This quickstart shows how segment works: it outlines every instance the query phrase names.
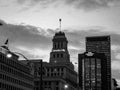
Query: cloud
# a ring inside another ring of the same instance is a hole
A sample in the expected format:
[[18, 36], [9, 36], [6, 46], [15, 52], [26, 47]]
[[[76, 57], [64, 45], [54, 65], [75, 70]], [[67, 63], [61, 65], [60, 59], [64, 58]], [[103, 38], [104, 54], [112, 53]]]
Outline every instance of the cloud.
[[[31, 59], [34, 58], [39, 58], [45, 60], [43, 61], [48, 61], [49, 59], [50, 54], [49, 54], [52, 48], [52, 39], [56, 31], [57, 30], [49, 29], [44, 29], [39, 27], [31, 26], [33, 25], [18, 24], [18, 25], [6, 23], [5, 21], [1, 20], [1, 24], [2, 22], [3, 24], [4, 25], [0, 26], [0, 44], [4, 43], [7, 38], [9, 38], [10, 41], [9, 42], [10, 50], [15, 51], [22, 53], [26, 56]], [[118, 34], [111, 32], [106, 31], [102, 30], [105, 28], [92, 27], [91, 28], [75, 30], [71, 29], [64, 30], [62, 31], [66, 33], [65, 34], [68, 40], [68, 48], [70, 55], [71, 58], [70, 58], [72, 62], [77, 62], [78, 60], [78, 55], [79, 53], [83, 53], [85, 50], [85, 37], [90, 36], [106, 35], [110, 34], [112, 43], [111, 41], [112, 48], [111, 46], [112, 58], [112, 72], [116, 72], [117, 73], [120, 67], [119, 66], [120, 62], [119, 61], [120, 57], [118, 57], [120, 54], [120, 34]], [[117, 74], [113, 76], [116, 76], [116, 78], [118, 74]]]
[[30, 8], [36, 6], [38, 6], [44, 8], [49, 8], [51, 6], [56, 7], [54, 8], [61, 6], [62, 5], [66, 6], [66, 5], [77, 9], [90, 10], [94, 10], [100, 8], [109, 7], [113, 6], [111, 7], [118, 5], [119, 2], [120, 4], [120, 1], [118, 0], [29, 0], [31, 1], [23, 0], [17, 0], [17, 3], [21, 5], [22, 4], [26, 3], [27, 2], [28, 3], [27, 6], [28, 4], [27, 9], [29, 7]]
[[[43, 60], [48, 62], [49, 61], [49, 57], [50, 49], [44, 49], [35, 47], [33, 48], [22, 46], [16, 46], [16, 49], [18, 49], [18, 51], [24, 54], [28, 57], [30, 57], [27, 59], [43, 59]], [[19, 58], [22, 59], [22, 57]], [[23, 57], [23, 59], [24, 59], [24, 58]]]
[[17, 8], [19, 8], [18, 12], [19, 11], [25, 11], [29, 10], [40, 11], [43, 9], [50, 8], [50, 7], [54, 8], [58, 8], [60, 7], [64, 8], [67, 7], [76, 9], [81, 10], [89, 11], [94, 10], [101, 8], [105, 8], [117, 6], [120, 6], [120, 1], [118, 0], [9, 0], [9, 2], [6, 0], [2, 1], [1, 2], [2, 7], [6, 7], [10, 5], [14, 5], [13, 4], [17, 6]]
[[1, 20], [0, 22], [4, 25], [0, 26], [0, 45], [3, 45], [6, 39], [9, 38], [9, 47], [11, 51], [19, 52], [23, 54], [29, 58], [40, 58], [44, 59], [48, 61], [50, 51], [52, 48], [52, 38], [55, 32], [55, 30], [50, 29], [46, 29], [46, 30], [39, 27], [32, 26], [32, 25], [19, 24], [15, 25], [17, 24], [11, 24], [4, 22], [6, 21]]
[[[14, 50], [19, 52], [19, 51], [25, 54], [26, 54], [25, 51], [26, 49], [27, 53], [28, 54], [32, 54], [32, 53], [34, 54], [30, 56], [35, 56], [35, 54], [36, 53], [32, 52], [33, 51], [40, 52], [40, 50], [42, 51], [51, 50], [52, 48], [52, 39], [56, 30], [50, 29], [46, 29], [46, 30], [39, 27], [37, 27], [30, 25], [20, 24], [16, 25], [7, 23], [3, 21], [1, 21], [3, 24], [4, 25], [0, 27], [0, 38], [2, 43], [3, 41], [3, 44], [8, 37], [9, 39], [10, 49], [14, 51]], [[71, 55], [71, 61], [77, 61], [77, 54], [80, 53], [84, 52], [85, 50], [85, 38], [87, 35], [91, 35], [95, 34], [96, 35], [100, 35], [100, 31], [97, 27], [97, 30], [93, 29], [89, 30], [79, 30], [81, 31], [75, 30], [62, 30], [64, 31], [69, 42], [69, 51]], [[26, 48], [28, 49], [19, 48], [22, 47]], [[31, 49], [30, 50], [30, 51], [27, 50]], [[50, 55], [46, 56], [48, 57]], [[49, 53], [45, 53], [47, 54]], [[31, 53], [28, 53], [29, 52]]]
[[21, 5], [25, 4], [25, 5], [22, 10], [24, 9], [27, 10], [34, 8], [35, 6], [39, 6], [39, 10], [40, 8], [44, 9], [42, 8], [47, 8], [54, 3], [58, 1], [56, 0], [17, 0], [17, 4]]
[[71, 5], [78, 9], [89, 10], [95, 10], [99, 8], [105, 8], [112, 7], [118, 5], [118, 2], [120, 6], [120, 1], [118, 0], [65, 0], [65, 1], [67, 5]]
[[116, 32], [116, 35], [113, 31], [113, 35], [112, 33], [111, 38], [112, 44], [119, 45], [120, 45], [120, 40], [119, 37], [120, 39], [120, 34], [119, 33], [117, 34]]
[[16, 2], [22, 5], [22, 4], [26, 3], [27, 0], [16, 0]]
[[116, 59], [120, 60], [120, 53], [117, 53], [115, 57]]
[[[118, 61], [115, 60], [113, 61], [112, 62], [112, 70], [120, 70], [120, 61], [116, 60]], [[120, 73], [120, 72], [119, 71], [119, 73]]]
[[49, 39], [48, 36], [51, 37], [51, 34], [45, 30], [39, 27], [36, 27], [28, 25], [20, 25], [8, 24], [4, 22], [3, 23], [3, 24], [0, 28], [2, 29], [0, 30], [1, 34], [0, 35], [3, 36], [3, 35], [11, 39], [13, 43], [14, 42], [17, 42], [18, 39], [20, 42], [27, 40], [29, 42], [37, 43], [41, 42], [45, 42], [43, 41]]
[[112, 78], [115, 78], [119, 86], [120, 86], [120, 80], [119, 76], [120, 74], [119, 70], [113, 70], [112, 73]]
[[[54, 31], [50, 29], [45, 30], [39, 27], [35, 27], [30, 25], [19, 25], [9, 24], [3, 21], [2, 20], [3, 25], [1, 26], [0, 27], [0, 45], [3, 45], [6, 39], [9, 38], [9, 47], [11, 51], [21, 52], [22, 53], [31, 58], [33, 57], [34, 58], [38, 58], [40, 56], [42, 56], [39, 58], [45, 57], [45, 56], [43, 55], [45, 51], [46, 55], [47, 55], [46, 57], [48, 58], [48, 53], [46, 53], [49, 49], [50, 51], [52, 47], [52, 36], [54, 33]], [[37, 55], [38, 53], [39, 55]]]
[[70, 49], [73, 50], [78, 50], [80, 49], [74, 46], [71, 45], [67, 47]]
[[120, 45], [111, 45], [111, 50], [115, 52], [118, 52], [116, 51], [120, 50]]

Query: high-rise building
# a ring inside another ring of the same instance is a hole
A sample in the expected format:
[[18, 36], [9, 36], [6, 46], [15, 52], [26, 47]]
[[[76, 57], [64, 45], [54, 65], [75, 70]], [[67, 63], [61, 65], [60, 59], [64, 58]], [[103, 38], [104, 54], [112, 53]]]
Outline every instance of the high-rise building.
[[8, 49], [7, 51], [7, 48], [4, 48], [0, 47], [0, 90], [33, 90], [34, 86], [33, 80], [33, 76], [32, 76], [30, 71], [30, 67], [25, 64], [21, 63], [18, 59], [19, 56], [13, 53], [12, 54], [11, 52], [12, 56], [11, 58], [7, 58], [6, 54], [9, 53], [10, 53]]
[[91, 37], [86, 37], [86, 51], [89, 52], [104, 53], [107, 59], [107, 62], [105, 64], [107, 65], [106, 69], [107, 67], [107, 72], [106, 70], [107, 74], [106, 72], [107, 80], [106, 84], [107, 82], [106, 87], [107, 87], [106, 90], [111, 90], [111, 47], [110, 43], [111, 45], [110, 40], [110, 36], [95, 36]]
[[82, 54], [79, 54], [79, 60], [78, 58], [79, 62], [79, 81], [80, 81], [79, 85], [82, 89], [83, 90], [107, 90], [107, 86], [106, 88], [107, 82], [106, 84], [107, 80], [106, 71], [107, 70], [106, 65], [106, 57], [105, 55], [101, 53], [86, 52]]

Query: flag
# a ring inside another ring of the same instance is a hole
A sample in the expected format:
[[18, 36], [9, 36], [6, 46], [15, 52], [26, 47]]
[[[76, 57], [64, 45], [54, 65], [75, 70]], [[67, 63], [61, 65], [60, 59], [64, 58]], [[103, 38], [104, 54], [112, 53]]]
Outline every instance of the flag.
[[7, 45], [8, 43], [8, 39], [7, 39], [4, 44]]

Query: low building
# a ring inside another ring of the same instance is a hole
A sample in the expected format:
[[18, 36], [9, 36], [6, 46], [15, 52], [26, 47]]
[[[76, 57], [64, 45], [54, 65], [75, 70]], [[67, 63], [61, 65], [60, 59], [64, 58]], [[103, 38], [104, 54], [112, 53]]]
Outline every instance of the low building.
[[31, 67], [27, 66], [19, 61], [18, 60], [18, 56], [16, 54], [12, 53], [10, 54], [12, 54], [12, 58], [8, 58], [7, 59], [6, 54], [10, 51], [2, 47], [0, 47], [0, 90], [33, 90], [34, 85], [33, 81], [33, 77], [30, 73], [30, 68]]
[[[61, 90], [65, 90], [65, 85], [69, 85], [68, 86], [69, 89], [67, 90], [76, 90], [77, 86], [77, 74], [73, 69], [72, 71], [68, 64], [56, 64], [44, 62], [42, 62], [42, 71], [41, 70], [41, 60], [30, 60], [30, 63], [29, 64], [33, 66], [34, 70], [33, 72], [34, 74], [34, 90], [41, 90], [40, 88], [42, 88], [42, 90]], [[41, 77], [41, 72], [42, 72], [42, 76]]]

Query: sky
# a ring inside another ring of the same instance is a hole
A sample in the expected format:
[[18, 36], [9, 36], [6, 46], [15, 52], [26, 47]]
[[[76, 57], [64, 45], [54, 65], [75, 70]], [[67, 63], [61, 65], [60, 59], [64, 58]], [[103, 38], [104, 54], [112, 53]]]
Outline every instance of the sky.
[[[0, 27], [0, 45], [3, 45], [7, 38], [9, 38], [9, 47], [11, 51], [18, 52], [24, 54], [27, 58], [32, 59], [43, 59], [43, 61], [49, 61], [50, 54], [52, 47], [52, 39], [55, 33], [59, 31], [59, 18], [61, 18], [62, 19], [61, 26], [63, 32], [65, 32], [67, 38], [69, 43], [68, 42], [68, 47], [70, 55], [70, 59], [73, 64], [78, 61], [78, 54], [81, 53], [85, 52], [85, 37], [90, 36], [106, 35], [110, 35], [111, 37], [111, 50], [112, 58], [111, 62], [112, 66], [112, 77], [117, 79], [117, 80], [120, 86], [120, 0], [0, 0], [0, 23], [4, 24]], [[75, 69], [77, 69], [77, 65], [75, 65]]]

